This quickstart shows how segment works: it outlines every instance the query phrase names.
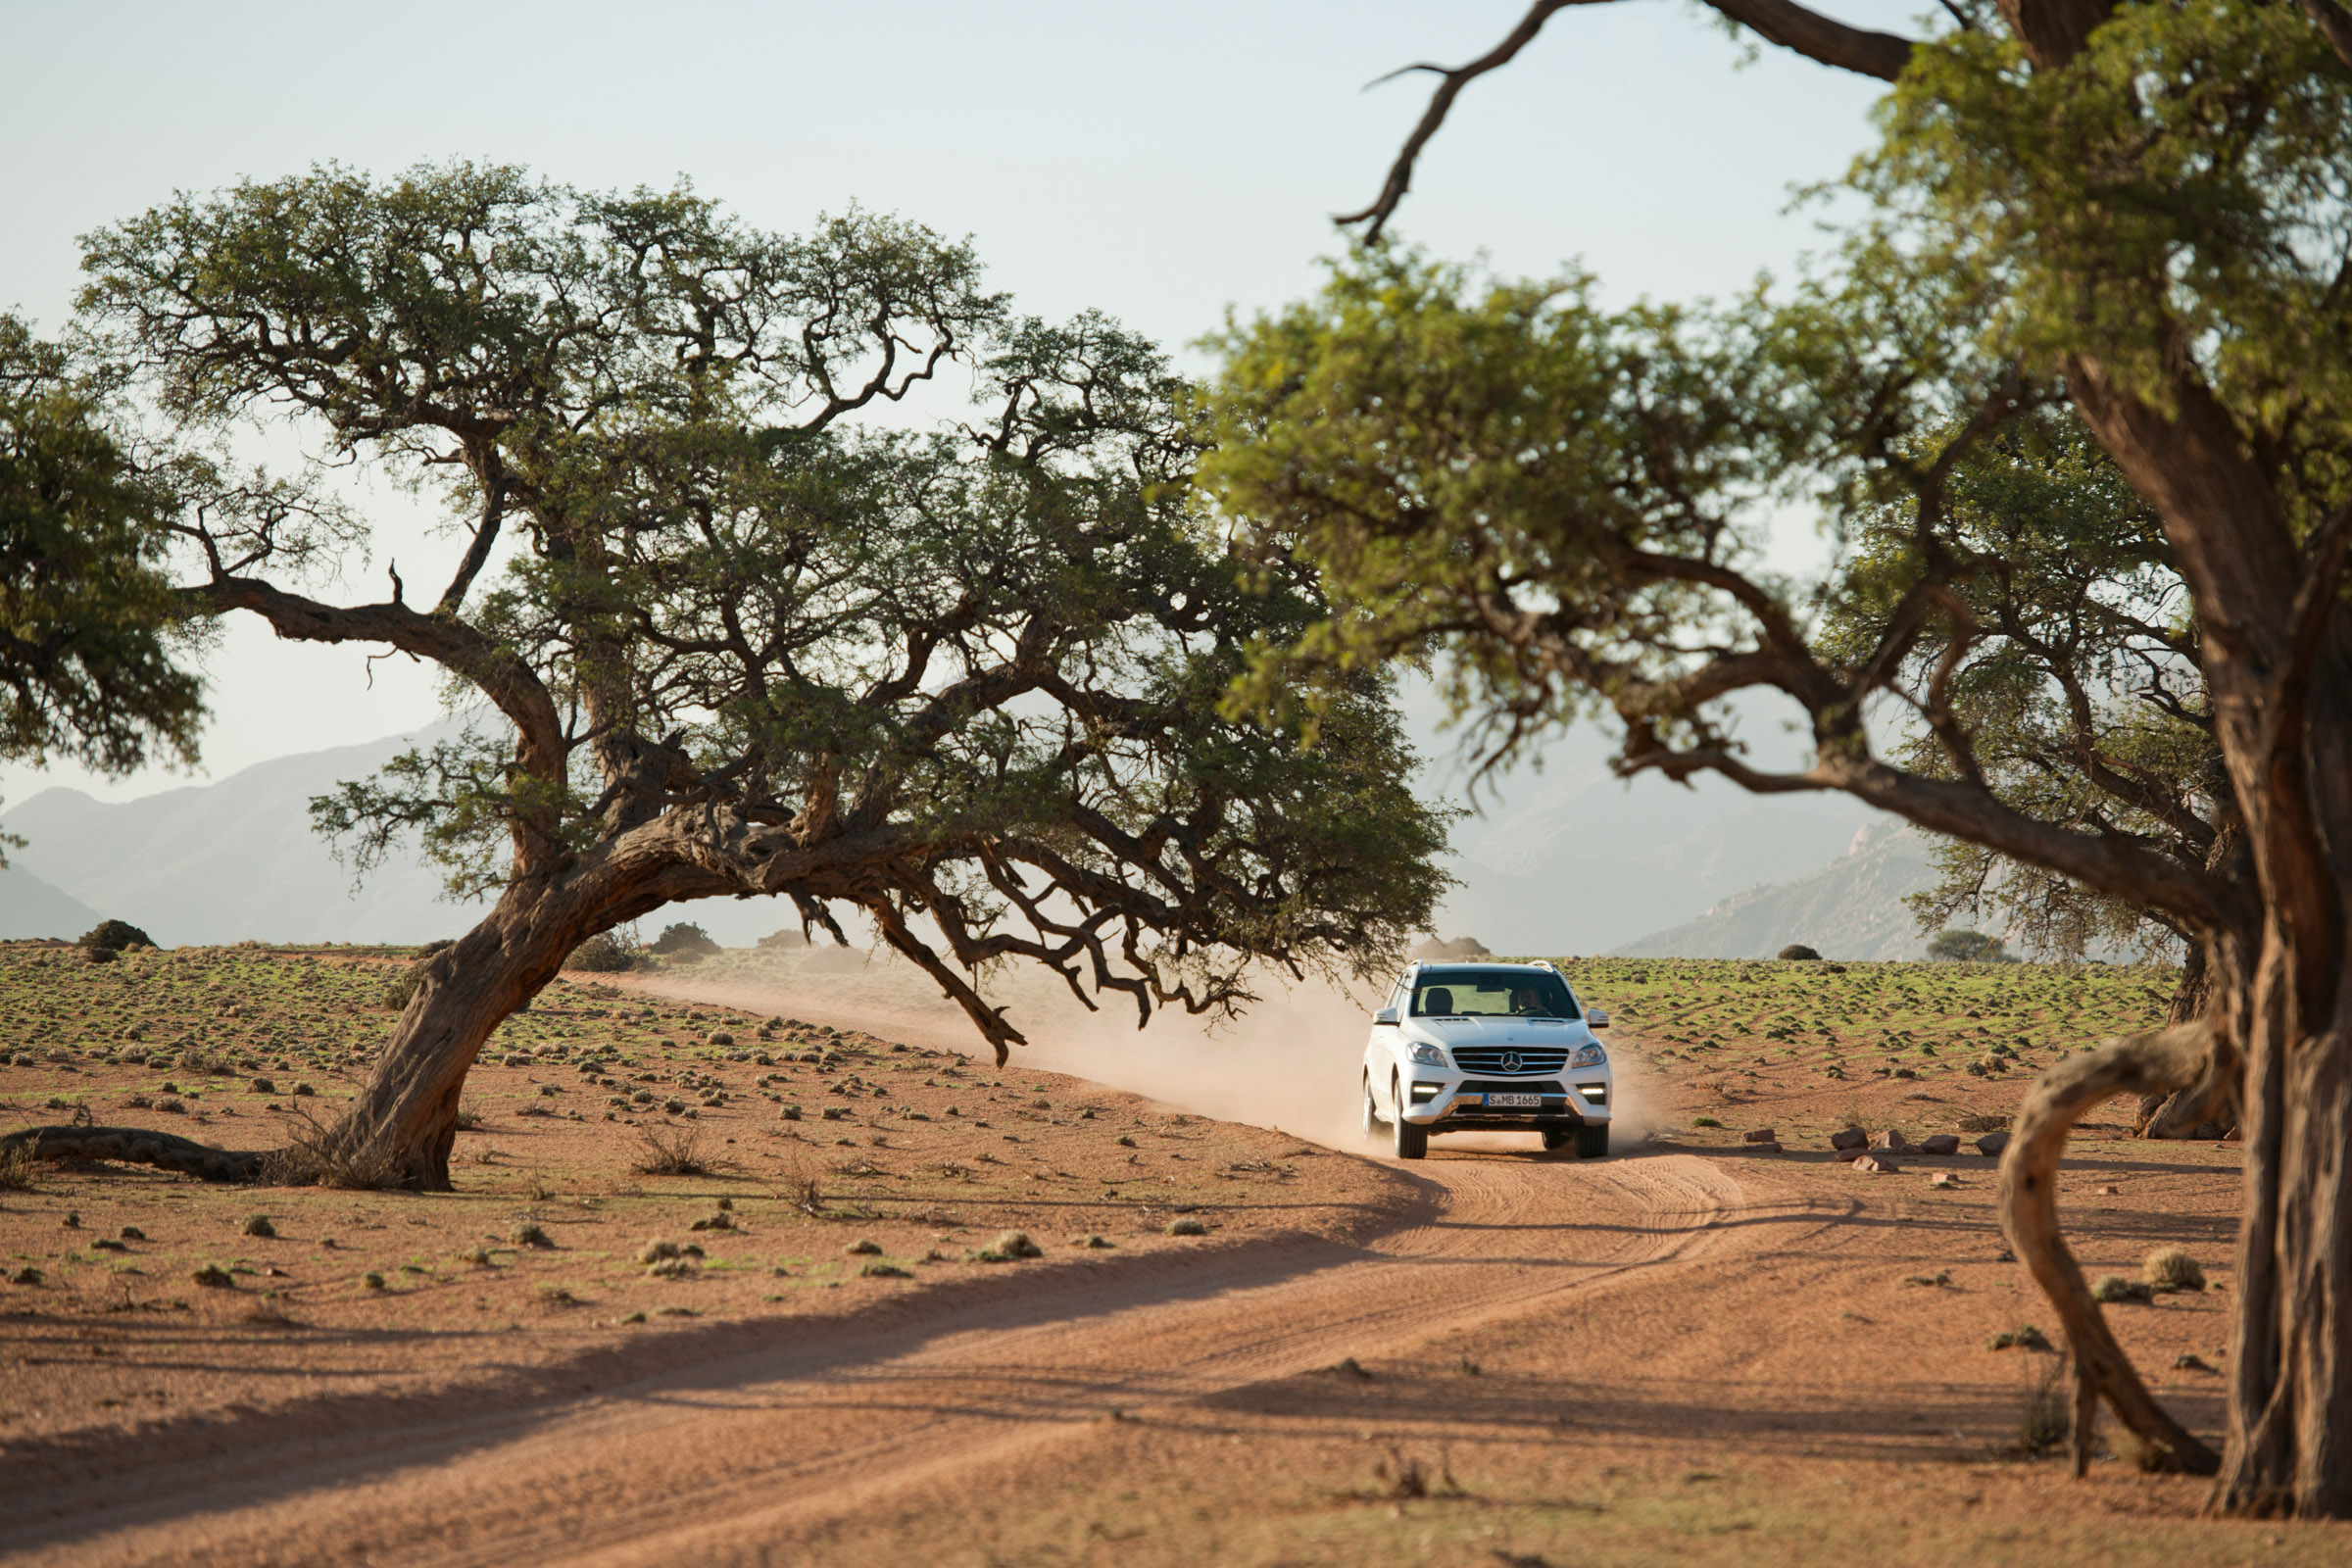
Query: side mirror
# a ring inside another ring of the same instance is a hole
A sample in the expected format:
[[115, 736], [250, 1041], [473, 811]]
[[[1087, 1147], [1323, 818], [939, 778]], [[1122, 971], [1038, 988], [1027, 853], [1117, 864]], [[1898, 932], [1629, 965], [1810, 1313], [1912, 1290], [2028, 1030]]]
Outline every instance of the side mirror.
[[1399, 1022], [1399, 1010], [1393, 1005], [1377, 1009], [1373, 1021], [1376, 1026], [1396, 1026]]
[[1609, 1027], [1609, 1013], [1604, 1009], [1588, 1007], [1586, 1016], [1589, 1027], [1595, 1030]]

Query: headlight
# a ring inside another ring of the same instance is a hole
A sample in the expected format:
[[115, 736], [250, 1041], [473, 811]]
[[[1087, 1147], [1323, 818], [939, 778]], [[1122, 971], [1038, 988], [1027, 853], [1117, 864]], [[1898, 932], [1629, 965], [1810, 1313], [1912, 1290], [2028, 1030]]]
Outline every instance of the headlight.
[[1604, 1048], [1597, 1042], [1580, 1048], [1573, 1054], [1569, 1065], [1573, 1068], [1580, 1068], [1606, 1065], [1607, 1059]]
[[1429, 1044], [1415, 1044], [1410, 1051], [1410, 1057], [1414, 1062], [1440, 1067], [1447, 1067], [1448, 1063], [1444, 1053], [1439, 1047]]

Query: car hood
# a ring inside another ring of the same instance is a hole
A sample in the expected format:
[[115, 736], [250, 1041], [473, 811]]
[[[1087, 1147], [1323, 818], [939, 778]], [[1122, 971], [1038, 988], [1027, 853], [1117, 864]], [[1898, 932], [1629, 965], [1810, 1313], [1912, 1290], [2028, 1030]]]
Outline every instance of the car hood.
[[1420, 1017], [1411, 1019], [1407, 1033], [1446, 1047], [1509, 1046], [1532, 1046], [1576, 1049], [1596, 1039], [1585, 1021], [1544, 1022], [1518, 1017]]

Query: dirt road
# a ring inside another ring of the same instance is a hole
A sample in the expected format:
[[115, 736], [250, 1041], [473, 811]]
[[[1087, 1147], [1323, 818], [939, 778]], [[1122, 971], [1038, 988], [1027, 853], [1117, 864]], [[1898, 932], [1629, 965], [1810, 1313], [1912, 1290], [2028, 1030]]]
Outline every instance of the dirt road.
[[91, 1563], [788, 1562], [803, 1532], [888, 1503], [891, 1493], [951, 1470], [971, 1474], [1121, 1414], [1142, 1416], [1357, 1356], [1403, 1352], [1443, 1332], [1528, 1310], [1559, 1293], [1606, 1290], [1612, 1280], [1674, 1267], [1807, 1225], [1803, 1204], [1752, 1200], [1716, 1164], [1664, 1153], [1587, 1164], [1537, 1161], [1512, 1152], [1464, 1150], [1428, 1160], [1426, 1214], [1363, 1249], [1312, 1242], [1208, 1254], [1167, 1269], [1040, 1269], [1035, 1290], [1016, 1298], [920, 1308], [886, 1324], [776, 1335], [775, 1342], [530, 1406], [404, 1413], [397, 1404], [312, 1430], [264, 1421], [220, 1431], [212, 1457], [126, 1470], [112, 1479], [0, 1498], [19, 1561]]

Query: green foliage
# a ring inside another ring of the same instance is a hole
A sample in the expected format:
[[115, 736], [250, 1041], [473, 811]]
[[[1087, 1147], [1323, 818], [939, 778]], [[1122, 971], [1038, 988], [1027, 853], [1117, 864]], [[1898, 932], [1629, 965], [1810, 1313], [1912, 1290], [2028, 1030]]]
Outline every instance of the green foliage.
[[2352, 227], [2341, 172], [2352, 160], [2352, 95], [2323, 34], [2291, 6], [2120, 7], [2064, 70], [2027, 70], [2020, 45], [1997, 30], [1955, 32], [1927, 47], [1882, 109], [1885, 145], [1857, 171], [1857, 182], [1936, 264], [1984, 276], [2000, 291], [1999, 337], [2037, 367], [2059, 368], [2069, 355], [2090, 355], [2113, 381], [2169, 405], [2179, 357], [2185, 353], [2298, 505], [2334, 503], [2352, 405], [2352, 373], [2338, 348], [2346, 312], [2339, 268]]
[[[2273, 561], [2264, 592], [2280, 614], [2298, 545], [2352, 493], [2352, 300], [2342, 287], [2352, 244], [2352, 91], [2313, 20], [2291, 7], [2119, 7], [2066, 65], [2031, 64], [2004, 12], [1921, 45], [1880, 114], [1885, 137], [1842, 187], [1861, 202], [1833, 262], [1802, 281], [1716, 306], [1601, 308], [1591, 279], [1500, 280], [1390, 246], [1345, 258], [1310, 302], [1226, 330], [1202, 482], [1272, 574], [1312, 574], [1335, 608], [1299, 637], [1264, 640], [1238, 704], [1279, 713], [1339, 676], [1394, 658], [1427, 662], [1490, 766], [1561, 723], [1605, 711], [1623, 727], [1622, 771], [1717, 772], [1755, 790], [1841, 789], [1953, 839], [1923, 922], [1992, 910], [2036, 951], [2072, 956], [2114, 942], [2159, 955], [2230, 918], [2227, 883], [2252, 878], [2232, 840], [2199, 626], [2174, 542], [2230, 535]], [[1727, 699], [1753, 690], [1787, 702], [1809, 732], [1811, 760], [1780, 773], [1753, 762]], [[1755, 544], [1770, 516], [1817, 512], [1840, 547], [1818, 582], [1790, 584], [1764, 568]]]
[[713, 941], [700, 925], [686, 922], [676, 922], [663, 929], [649, 948], [653, 954], [665, 956], [680, 953], [714, 955], [722, 951], [720, 945]]
[[[1850, 568], [1822, 618], [1819, 645], [1841, 660], [1864, 659], [1934, 557], [1963, 564], [1946, 590], [1966, 615], [1933, 618], [1907, 656], [1913, 677], [1924, 685], [1939, 671], [1953, 719], [1967, 736], [1966, 760], [2003, 802], [2035, 819], [2132, 839], [2189, 865], [2203, 865], [2215, 842], [2220, 802], [2227, 794], [2180, 577], [2155, 509], [2134, 493], [2076, 417], [2042, 409], [1986, 437], [1954, 465], [1939, 501], [1940, 529], [1923, 533], [1916, 501], [1862, 508], [1852, 520]], [[1939, 883], [1910, 900], [1925, 928], [1992, 915], [2039, 954], [2079, 957], [2095, 946], [2175, 952], [2180, 930], [2145, 904], [2101, 894], [2043, 867], [1981, 845], [1950, 839], [1936, 847]], [[1941, 738], [1922, 729], [1897, 748], [1906, 764], [1931, 777], [1959, 778], [1962, 768]]]
[[141, 457], [105, 386], [60, 348], [40, 341], [14, 316], [0, 315], [0, 758], [35, 761], [57, 755], [111, 773], [130, 772], [156, 754], [192, 763], [202, 715], [201, 679], [178, 662], [187, 644], [165, 566], [172, 525], [185, 501], [186, 473]]
[[2005, 943], [1999, 938], [1970, 930], [1945, 930], [1930, 940], [1926, 954], [1932, 960], [1968, 963], [1991, 963], [2015, 961], [2006, 952]]
[[599, 973], [622, 972], [636, 967], [636, 955], [610, 933], [601, 933], [578, 945], [565, 960], [564, 968]]
[[143, 930], [121, 920], [107, 919], [81, 936], [76, 945], [88, 950], [119, 952], [133, 948], [153, 948], [157, 946]]
[[[381, 182], [339, 168], [175, 200], [90, 237], [85, 312], [136, 356], [156, 399], [190, 422], [260, 416], [330, 455], [439, 495], [467, 549], [429, 612], [342, 611], [255, 587], [280, 566], [269, 541], [200, 590], [209, 609], [257, 608], [290, 636], [385, 641], [440, 662], [470, 727], [313, 802], [313, 816], [363, 871], [415, 837], [460, 896], [494, 896], [522, 876], [570, 877], [599, 915], [630, 920], [680, 898], [784, 895], [808, 925], [837, 930], [836, 905], [862, 911], [904, 952], [943, 949], [968, 972], [1013, 958], [1052, 964], [1076, 985], [1202, 1009], [1246, 1001], [1250, 963], [1386, 969], [1440, 896], [1446, 816], [1411, 798], [1411, 760], [1379, 674], [1333, 682], [1320, 724], [1237, 722], [1216, 708], [1255, 646], [1291, 643], [1324, 614], [1311, 583], [1262, 580], [1203, 516], [1185, 481], [1200, 451], [1184, 386], [1155, 347], [1092, 313], [1058, 325], [1021, 317], [985, 287], [971, 250], [903, 220], [854, 212], [795, 237], [754, 231], [689, 189], [585, 194], [507, 169], [451, 165]], [[873, 417], [954, 366], [970, 407], [956, 425]], [[968, 989], [957, 995], [992, 1039], [1006, 1029]]]
[[[1970, 1079], [2035, 1067], [2115, 1035], [2140, 1032], [2161, 1023], [2180, 977], [2174, 967], [2025, 962], [1990, 964], [1870, 962], [1796, 965], [1765, 959], [1559, 958], [1580, 997], [1612, 1012], [1612, 1051], [1640, 1051], [1649, 1070], [1671, 1080], [1753, 1075], [1799, 1082], [1890, 1078], [1899, 1073], [1956, 1088]], [[2008, 1126], [2003, 1115], [1969, 1131]], [[1851, 1125], [1864, 1124], [1858, 1106], [1847, 1113]]]

